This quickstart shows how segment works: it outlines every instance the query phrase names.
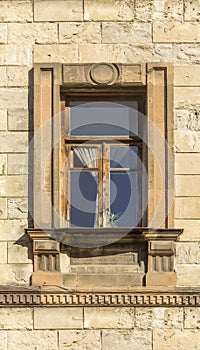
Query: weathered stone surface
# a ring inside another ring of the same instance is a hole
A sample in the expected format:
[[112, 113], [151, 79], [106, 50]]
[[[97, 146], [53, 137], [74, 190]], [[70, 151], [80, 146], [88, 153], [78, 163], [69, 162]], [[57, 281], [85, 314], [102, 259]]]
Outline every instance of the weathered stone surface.
[[177, 242], [176, 245], [176, 263], [179, 264], [200, 264], [200, 243], [188, 243], [190, 242], [185, 243], [181, 243]]
[[38, 308], [34, 310], [34, 328], [37, 329], [82, 329], [83, 325], [83, 312], [82, 308], [76, 308], [64, 307], [60, 308], [56, 307], [51, 309], [43, 308]]
[[184, 20], [187, 21], [195, 21], [200, 20], [200, 5], [199, 0], [193, 0], [191, 1], [184, 1], [184, 7], [185, 5], [184, 12]]
[[0, 65], [6, 65], [4, 64], [11, 65], [24, 65], [29, 66], [32, 62], [32, 49], [31, 45], [2, 45], [4, 44], [0, 45]]
[[1, 198], [0, 196], [0, 219], [6, 219], [7, 217], [7, 199], [5, 198]]
[[7, 69], [7, 82], [9, 87], [24, 87], [28, 86], [28, 72], [30, 69], [30, 67], [22, 66], [8, 66]]
[[65, 331], [60, 331], [59, 334], [59, 350], [68, 350], [66, 349], [75, 350], [101, 350], [101, 342], [100, 331], [94, 330], [90, 330], [84, 331], [86, 330], [75, 331], [67, 330]]
[[175, 227], [178, 228], [184, 228], [184, 230], [180, 237], [180, 241], [199, 241], [200, 239], [200, 220], [177, 220], [176, 218], [175, 223]]
[[113, 44], [82, 44], [79, 46], [80, 58], [80, 62], [84, 63], [84, 62], [88, 63], [99, 62], [124, 62], [124, 49], [123, 45]]
[[33, 318], [32, 316], [33, 310], [29, 308], [0, 308], [0, 318], [1, 320], [0, 325], [0, 329], [6, 329], [10, 330], [19, 329], [17, 330], [24, 329], [33, 329]]
[[14, 108], [12, 107], [21, 108], [27, 108], [28, 106], [28, 93], [27, 89], [18, 89], [10, 88], [4, 89], [6, 88], [0, 88], [0, 93], [1, 107], [4, 108]]
[[200, 66], [197, 66], [194, 65], [190, 66], [175, 66], [174, 69], [174, 82], [175, 86], [200, 86]]
[[29, 130], [29, 125], [28, 110], [26, 109], [9, 109], [8, 112], [8, 130], [11, 131], [19, 130], [20, 131], [24, 131]]
[[0, 68], [0, 87], [6, 87], [7, 83], [6, 69], [7, 68], [3, 66], [1, 67]]
[[6, 1], [1, 1], [0, 4], [0, 21], [3, 22], [31, 22], [33, 18], [32, 3], [32, 1], [15, 1], [10, 0]]
[[176, 350], [174, 349], [181, 350], [189, 350], [187, 349], [197, 350], [199, 349], [200, 339], [200, 334], [198, 331], [194, 330], [168, 330], [167, 332], [164, 330], [154, 330], [153, 333], [153, 349], [156, 350], [170, 350], [168, 349]]
[[8, 130], [7, 129], [7, 110], [5, 109], [0, 109], [0, 131]]
[[174, 22], [154, 22], [153, 25], [153, 42], [174, 43], [172, 42], [182, 43], [186, 42], [184, 43], [200, 42], [200, 24], [198, 23], [184, 23], [178, 22], [172, 21]]
[[83, 23], [80, 22], [76, 23], [59, 23], [59, 42], [62, 43], [68, 43], [66, 44], [75, 43], [100, 43], [101, 41], [101, 30], [100, 23], [87, 22], [87, 23], [81, 22]]
[[155, 308], [147, 308], [137, 307], [136, 310], [136, 321], [135, 326], [138, 328], [147, 330], [148, 329], [159, 329], [166, 328], [168, 329], [173, 328], [182, 329], [183, 327], [183, 308], [167, 308], [163, 307]]
[[[28, 225], [27, 221], [25, 220], [0, 220], [0, 233], [1, 231], [0, 240], [3, 241], [15, 241], [21, 237], [23, 234], [24, 236], [24, 230]], [[5, 200], [5, 198], [2, 199]]]
[[132, 0], [125, 1], [105, 0], [86, 0], [84, 3], [84, 20], [95, 21], [130, 21], [134, 19], [134, 1]]
[[[0, 264], [8, 263], [7, 262], [7, 243], [5, 242], [0, 242]], [[1, 324], [0, 327], [1, 329]]]
[[2, 197], [13, 196], [17, 196], [22, 197], [27, 195], [27, 177], [26, 175], [22, 176], [18, 175], [14, 175], [12, 176], [1, 176], [0, 181], [0, 193]]
[[175, 150], [177, 152], [200, 152], [200, 134], [195, 131], [181, 131], [177, 130], [174, 132]]
[[187, 131], [200, 131], [200, 111], [199, 107], [192, 107], [194, 108], [181, 109], [175, 110], [175, 128], [176, 130]]
[[195, 197], [199, 196], [200, 198], [200, 175], [176, 175], [175, 180], [175, 194], [176, 196], [189, 197]]
[[147, 23], [103, 23], [102, 26], [102, 42], [105, 43], [119, 43], [119, 41], [122, 45], [124, 43], [139, 44], [147, 44], [152, 42], [151, 24]]
[[175, 199], [175, 218], [184, 219], [200, 219], [200, 197], [180, 197]]
[[177, 20], [182, 21], [183, 17], [183, 0], [136, 0], [135, 7], [135, 18], [139, 21], [148, 22], [146, 21], [159, 20]]
[[0, 132], [0, 152], [14, 152], [12, 153], [19, 152], [27, 152], [28, 142], [28, 133], [26, 132]]
[[8, 154], [8, 173], [9, 175], [13, 175], [28, 174], [28, 157], [26, 153], [16, 153], [12, 154]]
[[59, 45], [35, 45], [34, 48], [34, 61], [35, 63], [40, 62], [40, 63], [45, 62], [53, 62], [74, 63], [78, 62], [78, 46], [75, 44], [68, 45], [66, 44], [61, 44]]
[[68, 21], [82, 21], [83, 17], [83, 7], [82, 0], [61, 0], [51, 1], [51, 5], [48, 0], [35, 0], [34, 3], [34, 21]]
[[151, 331], [147, 330], [143, 331], [143, 330], [110, 330], [103, 330], [102, 333], [102, 347], [104, 350], [108, 350], [112, 349], [119, 350], [123, 349], [130, 350], [142, 350], [140, 349], [146, 350], [150, 350], [152, 349], [151, 340]]
[[[12, 24], [8, 24], [8, 44], [14, 44], [16, 43], [21, 44], [28, 43], [29, 45], [34, 43], [41, 44], [53, 44], [58, 42], [58, 38], [57, 25], [56, 23], [30, 23], [28, 24], [14, 23]], [[48, 8], [50, 7], [49, 5]]]
[[104, 307], [100, 308], [85, 308], [84, 313], [84, 328], [96, 329], [103, 328], [134, 328], [134, 318], [135, 310], [132, 308], [121, 308], [113, 307], [105, 308], [107, 307]]
[[0, 44], [8, 43], [7, 42], [7, 24], [3, 23], [0, 23]]
[[7, 171], [7, 154], [0, 154], [0, 175], [6, 175]]
[[198, 328], [199, 330], [200, 326], [200, 308], [198, 307], [193, 307], [189, 308], [185, 308], [184, 311], [184, 328], [193, 329]]
[[0, 331], [0, 350], [7, 350], [7, 331]]
[[25, 285], [30, 284], [30, 278], [33, 268], [32, 269], [32, 264], [1, 264], [0, 275], [0, 284], [4, 284]]
[[[32, 251], [32, 247], [30, 243], [31, 242], [27, 243], [27, 246], [23, 246], [15, 242], [8, 242], [8, 263], [13, 264], [17, 263], [18, 264], [32, 264], [32, 257], [29, 252], [30, 251]], [[29, 247], [29, 251], [28, 250]]]
[[8, 334], [8, 350], [18, 349], [23, 350], [28, 350], [26, 349], [35, 350], [58, 350], [57, 341], [57, 332], [55, 331], [48, 331], [46, 330], [45, 332], [41, 331], [33, 331], [29, 332], [19, 331], [9, 331]]
[[177, 266], [177, 286], [192, 286], [199, 287], [200, 285], [200, 278], [199, 280], [200, 272], [200, 265], [188, 264], [180, 264], [178, 265]]
[[175, 108], [187, 108], [191, 105], [197, 106], [195, 105], [200, 105], [200, 87], [175, 87], [174, 92], [174, 104]]

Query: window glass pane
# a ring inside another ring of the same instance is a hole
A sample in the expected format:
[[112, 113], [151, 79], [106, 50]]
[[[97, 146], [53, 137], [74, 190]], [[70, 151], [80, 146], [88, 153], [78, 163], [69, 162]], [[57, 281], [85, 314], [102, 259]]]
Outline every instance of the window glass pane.
[[110, 149], [110, 168], [127, 168], [136, 169], [137, 167], [137, 161], [138, 147], [136, 146], [111, 146]]
[[71, 226], [84, 227], [97, 227], [98, 199], [98, 173], [94, 171], [79, 171], [71, 170], [70, 173], [70, 195], [71, 211], [70, 215], [71, 221]]
[[129, 136], [138, 134], [138, 121], [137, 100], [132, 102], [123, 102], [119, 103], [109, 102], [95, 102], [91, 103], [79, 102], [70, 102], [70, 131], [71, 135], [78, 136], [97, 136], [118, 135]]
[[73, 158], [74, 162], [73, 166], [75, 167], [84, 168], [97, 168], [97, 148], [95, 147], [84, 147], [80, 146], [82, 147], [73, 147]]
[[138, 186], [137, 173], [132, 171], [127, 172], [111, 172], [110, 175], [110, 225], [118, 227], [132, 227], [137, 226], [138, 200]]

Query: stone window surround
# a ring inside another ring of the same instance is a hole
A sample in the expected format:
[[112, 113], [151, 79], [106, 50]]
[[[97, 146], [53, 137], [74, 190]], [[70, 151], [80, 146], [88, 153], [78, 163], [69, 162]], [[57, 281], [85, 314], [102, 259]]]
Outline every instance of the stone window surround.
[[[173, 146], [173, 66], [169, 63], [127, 64], [67, 64], [51, 63], [43, 64], [34, 65], [34, 130], [36, 131], [47, 121], [63, 109], [60, 88], [75, 91], [81, 88], [88, 91], [92, 88], [103, 89], [109, 93], [113, 89], [126, 91], [130, 89], [135, 89], [139, 92], [145, 88], [147, 92], [147, 111], [149, 119], [154, 122], [167, 141], [171, 150]], [[173, 205], [168, 216], [168, 207], [169, 187], [173, 185], [173, 169], [163, 169], [166, 181], [163, 188], [158, 188], [154, 185], [159, 182], [159, 168], [149, 151], [148, 158], [148, 203], [148, 218], [151, 218], [164, 189], [165, 195], [161, 204], [162, 211], [161, 216], [167, 217], [158, 230], [146, 229], [142, 230], [132, 229], [129, 235], [133, 240], [136, 234], [140, 234], [140, 238], [148, 243], [148, 269], [146, 275], [146, 286], [176, 286], [176, 274], [174, 270], [175, 242], [182, 231], [173, 228]], [[43, 228], [46, 222], [45, 234], [35, 223], [35, 229], [28, 229], [27, 232], [33, 241], [34, 269], [32, 280], [32, 285], [62, 285], [62, 276], [59, 265], [60, 245], [56, 240], [56, 235], [63, 233], [70, 239], [70, 235], [52, 215], [51, 208], [46, 205], [43, 195], [42, 184], [40, 176], [34, 176], [34, 213], [40, 218]], [[59, 187], [60, 179], [59, 171], [61, 158], [60, 153], [61, 146], [57, 144], [53, 151], [53, 162], [50, 167], [53, 171], [54, 186], [49, 186], [50, 194], [54, 199], [54, 204], [59, 212], [61, 212], [61, 204]], [[38, 169], [37, 165], [41, 162], [40, 150], [46, 146], [45, 142], [52, 142], [52, 128], [54, 133], [59, 133], [60, 125], [52, 123], [49, 133], [40, 142], [39, 149], [36, 142], [34, 148], [34, 169]], [[154, 259], [170, 260], [170, 269], [165, 272], [155, 269]], [[38, 260], [45, 256], [50, 264], [50, 260], [56, 261], [56, 269], [38, 268]], [[161, 152], [166, 155], [165, 143], [163, 143]], [[39, 194], [41, 207], [37, 206]], [[169, 161], [166, 157], [163, 167]], [[50, 191], [54, 189], [54, 193]]]

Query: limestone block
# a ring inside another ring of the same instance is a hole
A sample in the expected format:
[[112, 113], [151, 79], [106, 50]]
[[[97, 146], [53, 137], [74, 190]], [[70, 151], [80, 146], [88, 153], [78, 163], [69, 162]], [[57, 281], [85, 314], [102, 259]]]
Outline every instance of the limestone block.
[[174, 90], [174, 104], [175, 108], [188, 108], [188, 106], [193, 105], [200, 105], [200, 87], [175, 87]]
[[31, 65], [32, 61], [32, 46], [30, 45], [2, 45], [4, 44], [0, 45], [0, 65], [24, 65], [26, 66]]
[[34, 310], [34, 328], [37, 329], [82, 329], [83, 325], [83, 312], [82, 308], [78, 308], [64, 307], [60, 308], [58, 307], [57, 307], [49, 309], [45, 308], [38, 308]]
[[177, 286], [188, 286], [199, 287], [200, 285], [200, 277], [199, 279], [200, 273], [200, 265], [188, 264], [180, 264], [182, 265], [177, 265], [177, 269], [176, 267], [177, 273]]
[[122, 45], [124, 43], [139, 44], [147, 44], [152, 42], [151, 24], [147, 23], [103, 23], [102, 26], [102, 42], [105, 43], [119, 43], [119, 41]]
[[30, 69], [30, 67], [24, 67], [20, 66], [14, 67], [16, 66], [8, 66], [7, 69], [7, 76], [8, 86], [11, 87], [27, 87], [28, 85], [28, 72]]
[[200, 131], [200, 112], [199, 108], [198, 108], [192, 107], [194, 108], [183, 109], [179, 109], [175, 110], [175, 130], [188, 131]]
[[200, 5], [199, 0], [193, 0], [191, 1], [185, 1], [184, 4], [185, 7], [184, 12], [184, 20], [187, 21], [195, 21], [200, 20]]
[[36, 43], [39, 44], [50, 44], [57, 43], [58, 41], [57, 24], [55, 23], [33, 23], [29, 24], [13, 23], [12, 24], [8, 24], [8, 44], [25, 44], [23, 43], [32, 44]]
[[96, 329], [101, 328], [134, 328], [134, 316], [135, 312], [133, 308], [124, 307], [124, 308], [111, 307], [107, 308], [106, 307], [96, 308], [89, 307], [84, 309], [84, 328]]
[[196, 44], [180, 44], [178, 45], [174, 44], [170, 44], [164, 43], [166, 44], [158, 43], [160, 44], [155, 43], [152, 52], [153, 61], [163, 62], [173, 62], [179, 65], [182, 64], [199, 64], [200, 60], [199, 59], [200, 50], [200, 46]]
[[0, 132], [0, 152], [11, 152], [15, 153], [20, 152], [26, 152], [28, 151], [27, 146], [28, 148], [28, 133], [26, 132]]
[[33, 19], [32, 2], [30, 1], [16, 1], [9, 0], [5, 1], [1, 1], [0, 4], [0, 18], [1, 22], [31, 22]]
[[21, 108], [27, 108], [28, 106], [28, 93], [27, 89], [7, 88], [0, 88], [0, 94], [1, 108], [14, 108], [12, 107]]
[[0, 219], [6, 219], [7, 217], [7, 199], [5, 198], [0, 197]]
[[175, 199], [175, 218], [178, 219], [200, 219], [200, 197], [180, 197]]
[[182, 329], [183, 327], [183, 308], [167, 308], [163, 307], [155, 308], [154, 307], [148, 308], [137, 307], [136, 310], [136, 322], [135, 324], [137, 328], [146, 330], [149, 329], [153, 329], [157, 328], [160, 329], [164, 328], [168, 329], [173, 328]]
[[[152, 44], [146, 45], [147, 44], [137, 45], [133, 45], [129, 44], [131, 45], [126, 45], [124, 48], [126, 62], [135, 63], [141, 62], [145, 63], [148, 61], [152, 61], [153, 44], [152, 46]], [[160, 61], [160, 58], [159, 59]]]
[[134, 1], [132, 0], [125, 1], [105, 0], [85, 0], [84, 5], [84, 20], [93, 21], [132, 21], [134, 18]]
[[177, 242], [176, 245], [176, 263], [179, 264], [200, 264], [200, 243], [196, 242], [197, 243], [192, 243], [186, 242], [188, 243], [183, 243]]
[[0, 66], [0, 87], [6, 87], [7, 83], [6, 71], [6, 67], [2, 66], [1, 68]]
[[172, 21], [170, 22], [154, 22], [153, 25], [153, 42], [172, 43], [176, 42], [179, 43], [185, 43], [200, 42], [200, 25], [197, 21], [197, 23], [190, 23], [182, 22], [184, 23]]
[[198, 133], [195, 131], [179, 131], [179, 130], [174, 132], [175, 151], [178, 152], [200, 152], [200, 133]]
[[8, 154], [8, 173], [9, 175], [13, 175], [28, 174], [28, 155], [25, 153], [16, 153], [12, 154]]
[[[3, 264], [7, 263], [7, 243], [5, 242], [0, 242], [0, 264], [2, 264], [3, 262]], [[0, 327], [1, 329], [1, 324]]]
[[184, 328], [193, 329], [198, 328], [199, 330], [200, 326], [200, 308], [198, 307], [193, 307], [189, 308], [185, 308], [184, 313]]
[[68, 43], [66, 44], [75, 43], [100, 43], [101, 41], [101, 30], [100, 23], [87, 22], [87, 23], [81, 22], [75, 23], [71, 22], [73, 23], [59, 23], [59, 42], [62, 43]]
[[68, 21], [82, 21], [83, 17], [83, 9], [82, 0], [48, 0], [35, 0], [34, 3], [34, 21]]
[[7, 154], [0, 154], [0, 175], [6, 175], [7, 171]]
[[[30, 256], [29, 257], [29, 252], [32, 248], [30, 243], [27, 243], [27, 246], [23, 246], [15, 242], [8, 242], [8, 263], [13, 264], [17, 263], [18, 264], [32, 264], [32, 260]], [[29, 247], [29, 251], [28, 250]]]
[[[0, 220], [0, 233], [1, 231], [0, 237], [1, 241], [15, 241], [24, 235], [24, 230], [28, 225], [27, 220]], [[4, 200], [6, 199], [4, 198], [3, 198]]]
[[0, 284], [4, 285], [5, 284], [25, 285], [30, 284], [30, 278], [33, 268], [32, 269], [32, 264], [1, 264], [0, 269]]
[[199, 196], [200, 198], [200, 175], [176, 175], [175, 180], [175, 195], [177, 196], [184, 197], [182, 196], [188, 197], [192, 196], [194, 197]]
[[16, 330], [16, 329], [20, 330], [20, 329], [24, 330], [29, 329], [29, 330], [33, 329], [33, 324], [32, 309], [28, 308], [0, 308], [0, 318], [1, 320], [0, 325], [0, 329]]
[[177, 218], [174, 222], [175, 227], [180, 228], [184, 228], [184, 230], [180, 237], [180, 241], [199, 241], [200, 239], [200, 220], [177, 220]]
[[27, 175], [19, 176], [21, 175], [14, 175], [12, 176], [1, 176], [0, 179], [0, 193], [2, 197], [13, 196], [13, 197], [17, 196], [20, 197], [27, 196]]
[[0, 350], [4, 350], [7, 349], [7, 331], [0, 331]]
[[150, 350], [152, 349], [151, 336], [151, 331], [147, 330], [143, 331], [144, 330], [102, 330], [102, 347], [104, 350], [108, 350], [112, 349], [119, 350], [123, 349], [130, 350]]
[[194, 65], [190, 66], [175, 66], [174, 69], [174, 82], [175, 86], [200, 86], [200, 66], [197, 66]]
[[177, 20], [182, 21], [183, 17], [183, 0], [146, 0], [140, 1], [142, 0], [136, 0], [135, 7], [135, 18], [139, 21], [148, 22], [146, 21], [159, 20]]
[[101, 348], [101, 340], [100, 331], [95, 330], [86, 330], [88, 331], [82, 330], [73, 331], [71, 330], [67, 330], [65, 331], [60, 331], [59, 334], [59, 350], [68, 350], [66, 349], [75, 350], [100, 350]]
[[80, 58], [80, 62], [82, 63], [87, 62], [85, 63], [102, 62], [124, 62], [125, 57], [124, 56], [124, 47], [123, 45], [113, 44], [80, 44], [79, 47]]
[[46, 330], [45, 332], [41, 331], [9, 331], [8, 334], [8, 350], [16, 349], [25, 350], [29, 349], [32, 350], [58, 350], [57, 343], [58, 342], [57, 337], [57, 332], [55, 331], [48, 331]]
[[166, 332], [165, 330], [159, 330], [155, 329], [154, 331], [153, 329], [153, 349], [156, 350], [177, 350], [186, 350], [190, 349], [193, 350], [197, 350], [199, 349], [200, 339], [200, 333], [195, 330], [178, 330], [173, 329]]
[[11, 131], [19, 130], [20, 131], [24, 131], [29, 130], [29, 125], [28, 110], [26, 109], [9, 109], [8, 112], [8, 130]]
[[34, 61], [35, 63], [40, 62], [38, 63], [47, 62], [53, 62], [70, 63], [74, 63], [78, 62], [78, 46], [75, 44], [68, 45], [66, 44], [62, 44], [58, 45], [35, 45], [34, 48]]
[[7, 129], [7, 110], [5, 109], [0, 109], [0, 131], [8, 130]]
[[0, 44], [8, 43], [7, 42], [7, 24], [3, 23], [0, 23]]

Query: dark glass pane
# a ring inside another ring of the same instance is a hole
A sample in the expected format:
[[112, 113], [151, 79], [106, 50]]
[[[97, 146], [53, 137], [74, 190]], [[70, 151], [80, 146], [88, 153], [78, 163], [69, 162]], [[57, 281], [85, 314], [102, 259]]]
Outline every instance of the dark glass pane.
[[137, 225], [138, 201], [138, 188], [137, 173], [132, 171], [127, 172], [111, 172], [110, 175], [110, 222], [111, 226], [122, 227], [133, 227]]
[[111, 146], [110, 149], [110, 168], [127, 168], [136, 169], [137, 167], [137, 159], [138, 147], [136, 146]]
[[71, 210], [70, 214], [71, 222], [71, 226], [84, 227], [97, 227], [98, 198], [97, 200], [98, 190], [98, 172], [80, 171], [70, 171], [70, 194]]
[[91, 135], [98, 136], [117, 135], [121, 135], [126, 136], [131, 135], [138, 134], [138, 121], [137, 102], [133, 101], [131, 104], [129, 101], [127, 106], [125, 102], [120, 104], [112, 102], [96, 102], [90, 103], [72, 102], [70, 105], [70, 131], [71, 135], [78, 136]]

